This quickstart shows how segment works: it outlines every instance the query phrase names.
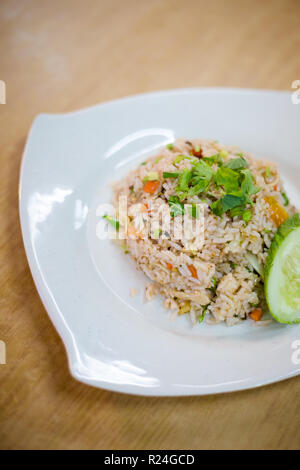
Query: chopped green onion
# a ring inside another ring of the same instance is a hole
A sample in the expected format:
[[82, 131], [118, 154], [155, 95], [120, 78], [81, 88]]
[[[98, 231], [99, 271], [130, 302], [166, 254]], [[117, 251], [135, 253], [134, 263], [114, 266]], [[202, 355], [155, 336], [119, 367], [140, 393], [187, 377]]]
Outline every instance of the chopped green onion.
[[172, 143], [170, 143], [166, 145], [166, 148], [170, 149], [168, 150], [173, 150], [174, 146]]
[[220, 156], [223, 158], [226, 158], [228, 156], [229, 152], [225, 150], [221, 150], [220, 152]]
[[162, 158], [163, 157], [159, 157], [155, 159], [154, 163], [158, 163]]
[[107, 220], [116, 230], [117, 232], [119, 229], [120, 224], [118, 220], [108, 215], [104, 215], [103, 218]]
[[167, 179], [168, 178], [177, 178], [179, 177], [180, 173], [172, 172], [163, 172], [163, 178]]
[[199, 209], [196, 204], [192, 204], [191, 207], [188, 205], [187, 204], [188, 214], [192, 217], [198, 219], [199, 219]]
[[148, 162], [143, 162], [139, 165], [141, 166], [145, 166], [147, 163]]
[[143, 182], [144, 183], [148, 181], [155, 181], [159, 179], [159, 176], [157, 172], [150, 172], [144, 177]]
[[123, 249], [124, 254], [129, 254], [129, 250], [128, 250], [126, 245], [121, 245], [122, 251]]
[[268, 165], [265, 170], [265, 175], [268, 179], [271, 175], [270, 167]]
[[209, 305], [203, 306], [202, 313], [203, 314], [198, 317], [198, 322], [201, 323], [203, 322], [205, 316], [208, 309], [208, 306], [211, 304], [207, 304]]
[[282, 192], [284, 193], [281, 193], [282, 196], [284, 200], [284, 206], [288, 206], [290, 202], [288, 197], [287, 197], [286, 193]]
[[249, 222], [250, 221], [252, 217], [252, 214], [251, 210], [247, 210], [243, 213], [242, 218], [245, 222]]

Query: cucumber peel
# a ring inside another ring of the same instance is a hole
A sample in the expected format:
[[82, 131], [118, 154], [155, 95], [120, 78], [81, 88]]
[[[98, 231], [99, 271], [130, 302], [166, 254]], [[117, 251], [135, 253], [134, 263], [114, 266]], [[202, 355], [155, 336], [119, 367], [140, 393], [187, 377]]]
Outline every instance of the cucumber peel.
[[279, 228], [273, 239], [268, 255], [265, 267], [265, 295], [271, 314], [278, 322], [288, 324], [300, 322], [300, 218], [299, 214], [295, 214], [284, 222]]

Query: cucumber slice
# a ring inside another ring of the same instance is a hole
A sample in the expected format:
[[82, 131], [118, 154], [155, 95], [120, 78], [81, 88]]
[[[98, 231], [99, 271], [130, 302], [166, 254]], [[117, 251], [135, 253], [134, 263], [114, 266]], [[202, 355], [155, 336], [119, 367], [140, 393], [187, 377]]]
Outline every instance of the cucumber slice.
[[270, 247], [265, 268], [265, 296], [272, 316], [280, 323], [300, 323], [300, 218], [299, 214], [295, 214], [284, 222], [279, 228]]

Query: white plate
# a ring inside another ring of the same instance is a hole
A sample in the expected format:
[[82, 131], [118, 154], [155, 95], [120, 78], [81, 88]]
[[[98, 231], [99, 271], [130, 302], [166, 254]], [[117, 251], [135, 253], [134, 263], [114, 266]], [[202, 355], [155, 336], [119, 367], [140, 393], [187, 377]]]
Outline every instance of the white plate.
[[[275, 323], [268, 327], [257, 327], [250, 320], [234, 327], [199, 325], [193, 328], [184, 316], [171, 323], [160, 298], [149, 304], [143, 302], [144, 276], [136, 271], [133, 263], [110, 241], [99, 241], [94, 233], [97, 220], [95, 209], [100, 202], [110, 202], [110, 182], [120, 178], [158, 148], [180, 136], [212, 138], [227, 144], [237, 144], [243, 149], [276, 161], [287, 184], [287, 192], [295, 204], [299, 201], [300, 153], [300, 105], [291, 104], [291, 93], [225, 89], [188, 89], [154, 93], [117, 100], [77, 112], [60, 115], [41, 114], [34, 121], [24, 153], [20, 182], [20, 214], [25, 248], [35, 283], [47, 311], [66, 347], [72, 375], [80, 381], [99, 387], [122, 392], [146, 395], [196, 395], [238, 390], [262, 385], [300, 374], [295, 340], [300, 340], [300, 326], [285, 326]], [[130, 287], [138, 287], [139, 295], [132, 300], [129, 294]]]

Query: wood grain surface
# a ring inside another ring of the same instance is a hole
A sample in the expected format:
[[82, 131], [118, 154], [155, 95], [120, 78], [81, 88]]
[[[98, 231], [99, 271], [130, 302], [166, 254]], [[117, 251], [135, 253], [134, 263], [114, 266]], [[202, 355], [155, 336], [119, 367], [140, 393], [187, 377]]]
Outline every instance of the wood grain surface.
[[167, 88], [198, 86], [231, 86], [280, 89], [290, 89], [292, 80], [300, 79], [300, 2], [296, 0], [226, 0], [222, 1], [172, 0], [48, 0], [0, 0], [0, 79], [5, 81], [7, 88], [7, 103], [0, 105], [0, 155], [1, 161], [0, 216], [1, 291], [0, 338], [7, 344], [7, 365], [0, 365], [0, 449], [167, 449], [239, 448], [294, 449], [300, 447], [300, 379], [296, 378], [255, 390], [215, 396], [183, 398], [145, 398], [117, 394], [91, 388], [77, 382], [70, 377], [64, 348], [42, 305], [32, 280], [23, 248], [18, 217], [18, 184], [20, 160], [28, 131], [35, 115], [41, 112], [65, 112], [126, 95]]

